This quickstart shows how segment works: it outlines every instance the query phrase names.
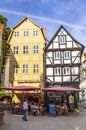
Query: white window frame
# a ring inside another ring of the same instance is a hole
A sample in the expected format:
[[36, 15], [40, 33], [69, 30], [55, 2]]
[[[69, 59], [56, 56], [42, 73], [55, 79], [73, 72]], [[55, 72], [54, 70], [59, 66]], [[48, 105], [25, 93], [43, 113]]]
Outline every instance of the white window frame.
[[13, 52], [14, 54], [18, 54], [18, 46], [14, 46], [13, 48]]
[[33, 36], [38, 36], [38, 30], [34, 30], [33, 32]]
[[24, 31], [24, 36], [29, 36], [29, 32], [28, 31]]
[[54, 59], [60, 59], [61, 58], [60, 53], [61, 52], [54, 52]]
[[18, 66], [19, 65], [15, 64], [13, 66], [13, 73], [17, 73], [16, 74], [18, 73]]
[[19, 31], [14, 31], [14, 36], [16, 36], [14, 37], [19, 36]]
[[69, 75], [70, 73], [70, 68], [69, 67], [65, 67], [64, 69], [63, 67], [63, 74], [65, 75]]
[[40, 46], [37, 45], [33, 46], [33, 52], [34, 54], [38, 54], [39, 52], [39, 47]]
[[61, 75], [61, 68], [59, 66], [58, 68], [54, 68], [54, 74], [57, 75]]
[[28, 74], [28, 64], [23, 64], [23, 74]]
[[38, 64], [34, 64], [33, 67], [33, 71], [34, 73], [38, 73], [39, 71], [39, 65]]
[[28, 46], [23, 46], [23, 54], [28, 54]]
[[64, 59], [70, 59], [70, 51], [65, 51], [64, 54]]
[[59, 43], [61, 44], [65, 44], [66, 40], [65, 36], [64, 35], [60, 35], [59, 38]]

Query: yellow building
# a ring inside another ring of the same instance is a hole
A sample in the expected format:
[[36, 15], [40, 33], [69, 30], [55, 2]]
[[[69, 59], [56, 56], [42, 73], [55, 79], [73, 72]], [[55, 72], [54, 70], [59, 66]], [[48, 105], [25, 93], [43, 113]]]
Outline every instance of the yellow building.
[[[46, 30], [38, 25], [29, 18], [27, 17], [26, 17], [21, 21], [14, 27], [13, 27], [10, 35], [8, 39], [8, 43], [10, 46], [10, 69], [9, 78], [10, 86], [24, 86], [39, 87], [41, 90], [44, 87], [43, 82], [44, 82], [43, 79], [43, 48], [45, 47], [46, 39], [45, 34], [46, 36]], [[43, 99], [43, 94], [39, 94], [39, 100]], [[33, 94], [29, 92], [28, 96], [34, 95], [34, 91]], [[18, 93], [14, 94], [19, 98], [19, 91]]]
[[85, 59], [86, 61], [86, 52], [83, 52], [82, 59], [82, 63]]

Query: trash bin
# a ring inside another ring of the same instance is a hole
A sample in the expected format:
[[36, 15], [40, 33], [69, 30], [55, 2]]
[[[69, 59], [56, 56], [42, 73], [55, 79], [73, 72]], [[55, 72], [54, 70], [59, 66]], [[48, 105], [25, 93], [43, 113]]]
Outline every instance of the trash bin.
[[52, 104], [49, 104], [49, 116], [52, 116], [50, 115], [55, 116], [56, 116], [56, 105], [54, 103], [50, 103]]

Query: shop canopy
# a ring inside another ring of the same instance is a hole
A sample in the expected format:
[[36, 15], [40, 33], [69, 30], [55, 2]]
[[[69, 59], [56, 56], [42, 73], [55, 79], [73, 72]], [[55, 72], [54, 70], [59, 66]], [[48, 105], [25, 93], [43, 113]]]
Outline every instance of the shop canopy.
[[41, 89], [44, 91], [53, 92], [69, 92], [67, 91], [76, 92], [80, 92], [81, 90], [77, 88], [68, 87], [64, 87], [58, 86], [60, 87], [53, 87]]
[[3, 88], [6, 90], [17, 91], [33, 91], [41, 89], [38, 87], [27, 86], [8, 86]]

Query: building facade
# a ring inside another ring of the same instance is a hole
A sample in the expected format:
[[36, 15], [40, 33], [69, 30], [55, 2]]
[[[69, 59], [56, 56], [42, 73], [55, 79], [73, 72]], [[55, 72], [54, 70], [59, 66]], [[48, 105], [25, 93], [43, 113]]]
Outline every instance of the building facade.
[[86, 52], [84, 52], [82, 56], [82, 64], [80, 68], [80, 85], [79, 83], [80, 89], [83, 91], [81, 92], [80, 93], [80, 100], [84, 102], [86, 102]]
[[3, 39], [4, 37], [3, 38], [4, 33], [3, 35], [4, 31], [4, 25], [2, 24], [0, 24], [0, 84], [1, 82], [1, 72], [3, 59], [3, 53], [4, 49], [3, 51], [4, 45]]
[[44, 82], [43, 77], [43, 49], [45, 45], [46, 41], [46, 30], [38, 25], [29, 18], [27, 17], [26, 17], [21, 21], [14, 27], [13, 27], [10, 35], [8, 39], [8, 43], [10, 46], [10, 61], [9, 78], [10, 86], [25, 86], [40, 87], [38, 88], [42, 89], [44, 85], [43, 82]]
[[78, 86], [80, 82], [80, 68], [82, 59], [82, 55], [84, 47], [84, 46], [74, 39], [69, 33], [63, 26], [60, 26], [60, 27], [53, 37], [49, 43], [45, 48], [45, 79], [45, 85], [46, 87], [50, 86], [59, 85], [64, 85]]
[[[80, 78], [80, 68], [82, 61], [82, 55], [84, 48], [84, 46], [74, 39], [66, 29], [61, 25], [60, 27], [54, 35], [48, 45], [47, 44], [44, 50], [45, 52], [45, 86], [46, 88], [62, 86], [65, 87], [72, 87], [79, 88]], [[56, 97], [56, 96], [60, 98], [61, 97], [60, 93], [47, 93], [45, 94], [50, 94], [51, 96]], [[46, 99], [49, 95], [45, 95]], [[66, 95], [64, 94], [63, 96], [65, 97]], [[78, 96], [76, 95], [75, 95], [76, 97]]]

